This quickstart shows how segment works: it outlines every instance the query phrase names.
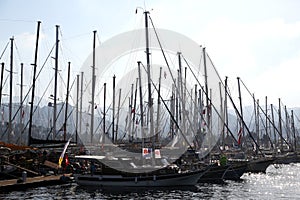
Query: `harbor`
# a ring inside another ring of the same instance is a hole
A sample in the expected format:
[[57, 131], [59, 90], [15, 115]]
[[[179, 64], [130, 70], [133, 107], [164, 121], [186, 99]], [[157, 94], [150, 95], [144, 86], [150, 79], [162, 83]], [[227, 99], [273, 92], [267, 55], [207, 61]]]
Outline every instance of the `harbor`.
[[[85, 34], [86, 39], [81, 44], [90, 46], [82, 56], [83, 60], [78, 63], [67, 56], [72, 50], [67, 47], [71, 41], [65, 37], [64, 26], [59, 24], [51, 24], [51, 35], [48, 31], [49, 24], [41, 20], [30, 22], [32, 30], [30, 42], [25, 41], [33, 56], [29, 61], [23, 62], [20, 55], [29, 53], [17, 47], [26, 43], [14, 36], [8, 37], [0, 56], [1, 69], [0, 86], [0, 197], [18, 198], [30, 190], [28, 198], [35, 196], [48, 194], [51, 199], [69, 194], [73, 198], [81, 198], [83, 194], [93, 198], [114, 198], [119, 195], [123, 198], [145, 197], [151, 192], [159, 198], [177, 198], [176, 193], [180, 194], [179, 198], [193, 197], [198, 198], [258, 198], [257, 193], [267, 200], [272, 195], [276, 198], [296, 198], [298, 193], [285, 192], [289, 183], [293, 189], [299, 186], [300, 140], [300, 108], [286, 104], [285, 100], [289, 95], [268, 96], [268, 91], [262, 94], [260, 88], [253, 88], [252, 81], [235, 72], [233, 78], [231, 72], [223, 71], [222, 64], [215, 64], [221, 54], [214, 54], [214, 45], [197, 41], [177, 31], [160, 28], [158, 16], [153, 9], [139, 6], [135, 6], [131, 13], [140, 23], [132, 29], [123, 32], [120, 30], [114, 31], [115, 35], [104, 41], [100, 40], [106, 29], [100, 31], [95, 29]], [[45, 191], [40, 195], [34, 191]]]

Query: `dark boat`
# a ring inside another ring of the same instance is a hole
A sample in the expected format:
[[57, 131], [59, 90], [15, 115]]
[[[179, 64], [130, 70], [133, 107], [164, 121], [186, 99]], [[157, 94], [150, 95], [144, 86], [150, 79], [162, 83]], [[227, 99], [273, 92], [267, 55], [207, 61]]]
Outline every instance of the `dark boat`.
[[224, 179], [224, 175], [228, 170], [231, 166], [232, 165], [224, 165], [226, 166], [219, 165], [216, 163], [212, 164], [211, 163], [210, 167], [209, 171], [208, 171], [200, 178], [198, 182], [201, 183], [222, 183]]
[[245, 173], [248, 166], [248, 161], [246, 160], [229, 160], [230, 167], [228, 168], [223, 177], [223, 179], [228, 180], [240, 180], [242, 175]]
[[[113, 158], [108, 160], [103, 156], [76, 156], [77, 159], [83, 160], [86, 162], [91, 162], [90, 166], [92, 166], [89, 171], [78, 172], [74, 173], [74, 177], [77, 184], [84, 186], [110, 187], [149, 187], [184, 186], [189, 186], [196, 185], [198, 181], [209, 169], [208, 167], [201, 169], [194, 170], [182, 171], [174, 164], [172, 164], [156, 170], [145, 172], [147, 166], [137, 166], [133, 164], [133, 160], [127, 163], [125, 160]], [[110, 167], [102, 162], [110, 162], [115, 168]], [[130, 170], [132, 171], [123, 171], [120, 169], [130, 169], [127, 167], [131, 167]]]
[[285, 164], [296, 163], [300, 162], [300, 155], [296, 152], [288, 152], [288, 153], [276, 156], [276, 161], [275, 159], [274, 164]]
[[248, 165], [247, 166], [246, 172], [259, 173], [266, 173], [266, 169], [272, 164], [273, 164], [276, 159], [277, 158], [271, 157], [263, 157], [259, 158], [255, 158], [249, 161]]

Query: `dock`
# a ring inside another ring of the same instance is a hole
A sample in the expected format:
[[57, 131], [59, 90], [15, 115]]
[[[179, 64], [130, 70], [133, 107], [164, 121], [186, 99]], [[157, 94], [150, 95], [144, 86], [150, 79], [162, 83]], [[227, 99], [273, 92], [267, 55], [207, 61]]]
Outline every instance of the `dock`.
[[58, 185], [63, 184], [69, 182], [66, 180], [70, 180], [70, 175], [68, 174], [69, 175], [65, 175], [66, 179], [62, 179], [62, 175], [39, 176], [35, 177], [28, 177], [27, 176], [26, 181], [19, 181], [23, 179], [17, 179], [1, 180], [0, 183], [0, 193], [1, 193], [18, 190], [24, 190], [30, 188], [44, 186], [54, 185]]

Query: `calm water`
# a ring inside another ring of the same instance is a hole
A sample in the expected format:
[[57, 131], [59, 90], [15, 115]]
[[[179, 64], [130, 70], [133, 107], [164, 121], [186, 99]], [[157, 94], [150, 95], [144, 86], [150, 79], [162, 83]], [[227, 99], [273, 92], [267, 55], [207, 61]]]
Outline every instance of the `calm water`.
[[203, 184], [192, 187], [170, 188], [164, 188], [152, 189], [142, 188], [121, 191], [109, 190], [101, 190], [94, 188], [86, 188], [78, 186], [75, 183], [56, 186], [43, 187], [31, 189], [24, 191], [16, 191], [5, 194], [0, 194], [0, 199], [36, 199], [40, 200], [45, 199], [189, 199], [269, 199], [300, 199], [300, 164], [291, 164], [287, 165], [270, 166], [267, 170], [267, 174], [244, 174], [241, 181], [227, 181], [223, 184]]

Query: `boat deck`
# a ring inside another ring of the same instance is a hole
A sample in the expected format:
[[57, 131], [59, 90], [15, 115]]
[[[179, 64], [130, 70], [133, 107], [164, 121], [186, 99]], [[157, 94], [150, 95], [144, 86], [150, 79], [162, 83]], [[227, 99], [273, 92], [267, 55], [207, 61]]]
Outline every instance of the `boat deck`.
[[[6, 192], [14, 190], [23, 190], [32, 187], [44, 186], [62, 184], [67, 182], [61, 180], [62, 175], [51, 175], [49, 176], [43, 176], [31, 177], [27, 177], [25, 182], [20, 182], [18, 181], [22, 179], [17, 179], [1, 180], [0, 183], [0, 193]], [[64, 175], [67, 177], [70, 177], [69, 173], [68, 175]]]

